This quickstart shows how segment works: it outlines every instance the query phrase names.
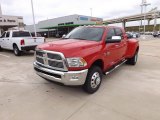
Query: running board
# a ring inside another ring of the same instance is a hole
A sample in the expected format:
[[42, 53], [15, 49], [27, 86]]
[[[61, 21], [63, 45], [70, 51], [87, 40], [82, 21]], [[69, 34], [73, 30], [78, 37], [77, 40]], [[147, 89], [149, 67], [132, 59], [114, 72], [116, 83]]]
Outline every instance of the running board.
[[120, 64], [117, 65], [113, 68], [105, 73], [107, 75], [119, 67], [124, 64], [127, 60], [123, 60]]

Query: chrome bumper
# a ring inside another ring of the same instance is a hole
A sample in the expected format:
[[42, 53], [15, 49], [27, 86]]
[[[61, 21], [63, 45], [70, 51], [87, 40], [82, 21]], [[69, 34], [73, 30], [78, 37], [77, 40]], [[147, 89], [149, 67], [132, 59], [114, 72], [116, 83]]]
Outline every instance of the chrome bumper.
[[83, 85], [85, 82], [87, 76], [88, 70], [88, 69], [83, 70], [79, 71], [70, 71], [66, 72], [58, 71], [46, 68], [39, 65], [34, 62], [34, 68], [37, 74], [40, 76], [49, 80], [61, 83], [65, 85]]

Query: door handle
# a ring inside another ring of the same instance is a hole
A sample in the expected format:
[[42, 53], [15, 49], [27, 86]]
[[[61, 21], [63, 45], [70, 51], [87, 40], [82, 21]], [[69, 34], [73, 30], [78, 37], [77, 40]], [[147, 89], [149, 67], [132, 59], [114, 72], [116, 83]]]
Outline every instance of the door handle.
[[110, 54], [110, 52], [105, 52], [104, 54], [105, 56], [109, 56]]

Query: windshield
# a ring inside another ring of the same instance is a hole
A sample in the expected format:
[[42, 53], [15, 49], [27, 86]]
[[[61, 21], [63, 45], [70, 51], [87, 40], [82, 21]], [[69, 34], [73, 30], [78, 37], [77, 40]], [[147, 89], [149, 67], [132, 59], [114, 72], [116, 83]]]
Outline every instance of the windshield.
[[69, 33], [64, 39], [76, 39], [85, 40], [100, 41], [102, 37], [104, 29], [105, 28], [100, 28], [96, 27], [98, 28], [94, 27], [78, 27], [76, 28]]
[[31, 37], [30, 33], [25, 31], [15, 31], [17, 32], [13, 32], [13, 36], [11, 37]]

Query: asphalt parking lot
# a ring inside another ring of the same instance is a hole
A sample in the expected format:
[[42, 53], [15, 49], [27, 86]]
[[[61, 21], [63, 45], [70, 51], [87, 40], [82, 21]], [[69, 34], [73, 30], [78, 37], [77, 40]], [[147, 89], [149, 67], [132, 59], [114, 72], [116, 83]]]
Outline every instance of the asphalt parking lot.
[[148, 35], [146, 40], [140, 40], [140, 50], [138, 62], [136, 66], [123, 65], [109, 75], [104, 77], [102, 84], [99, 90], [94, 94], [90, 95], [83, 92], [81, 88], [68, 87], [59, 85], [45, 80], [35, 74], [32, 64], [34, 60], [33, 56], [33, 52], [27, 53], [20, 57], [16, 57], [12, 52], [4, 50], [5, 51], [0, 52], [0, 120], [160, 120], [160, 38], [153, 38]]

